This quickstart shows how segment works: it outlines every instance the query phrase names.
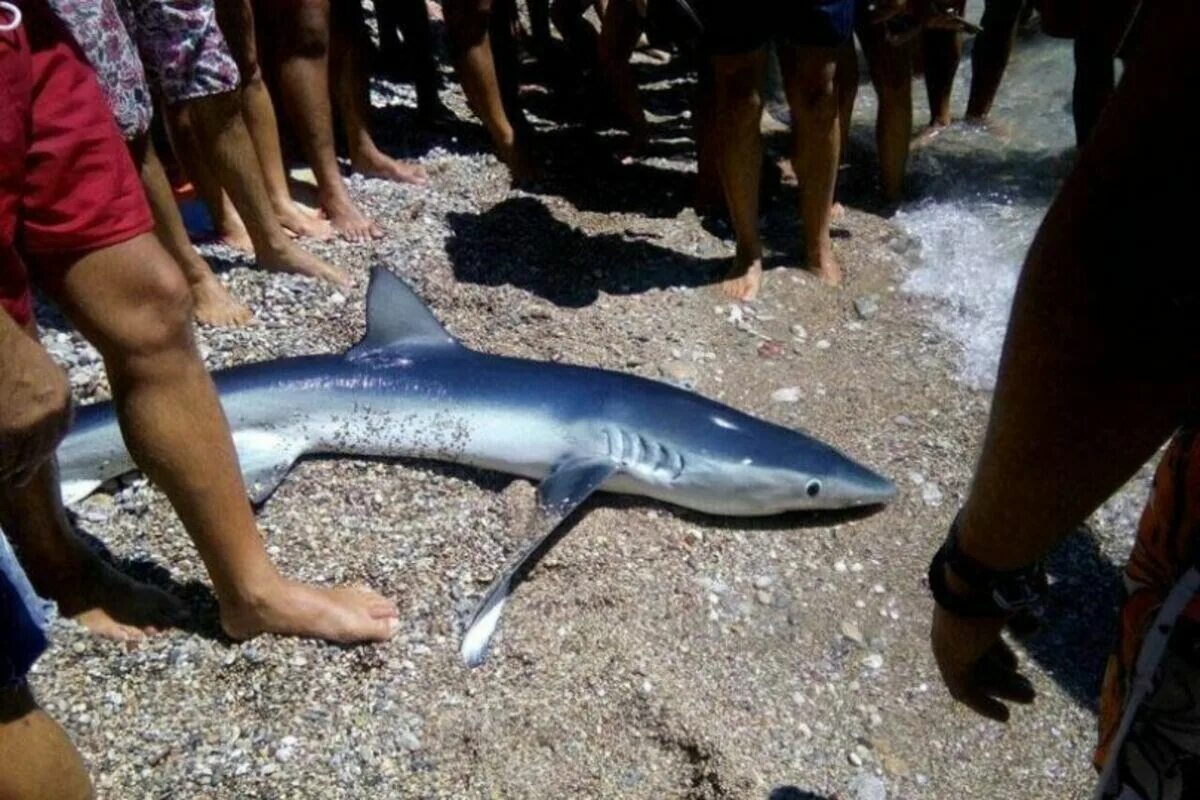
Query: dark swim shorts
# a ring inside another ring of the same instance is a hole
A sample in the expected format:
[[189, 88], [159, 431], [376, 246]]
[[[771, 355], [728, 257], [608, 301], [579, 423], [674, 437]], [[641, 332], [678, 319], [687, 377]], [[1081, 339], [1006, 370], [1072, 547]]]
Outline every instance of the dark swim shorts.
[[697, 0], [696, 6], [704, 27], [704, 41], [710, 52], [720, 55], [732, 55], [751, 52], [774, 40], [794, 46], [837, 47], [849, 41], [853, 32], [856, 0]]
[[47, 646], [47, 627], [46, 604], [34, 593], [4, 534], [0, 531], [0, 690], [20, 685], [31, 667]]

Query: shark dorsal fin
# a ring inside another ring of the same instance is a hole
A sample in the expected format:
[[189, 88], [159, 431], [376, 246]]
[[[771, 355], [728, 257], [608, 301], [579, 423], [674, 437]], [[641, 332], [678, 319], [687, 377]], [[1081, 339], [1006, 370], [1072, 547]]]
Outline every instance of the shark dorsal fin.
[[445, 330], [430, 310], [406, 283], [389, 270], [376, 265], [372, 270], [367, 295], [366, 311], [367, 323], [365, 336], [346, 354], [349, 359], [360, 358], [369, 354], [396, 348], [419, 347], [461, 347], [458, 341]]

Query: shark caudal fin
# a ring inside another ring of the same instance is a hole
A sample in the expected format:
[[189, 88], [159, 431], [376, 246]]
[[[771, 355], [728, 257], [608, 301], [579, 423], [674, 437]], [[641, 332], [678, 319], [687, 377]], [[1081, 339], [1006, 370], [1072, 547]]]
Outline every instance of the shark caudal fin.
[[357, 359], [375, 353], [396, 348], [417, 347], [437, 347], [460, 348], [461, 344], [447, 332], [425, 304], [404, 281], [382, 265], [372, 268], [367, 295], [367, 321], [366, 334], [347, 354], [348, 359]]

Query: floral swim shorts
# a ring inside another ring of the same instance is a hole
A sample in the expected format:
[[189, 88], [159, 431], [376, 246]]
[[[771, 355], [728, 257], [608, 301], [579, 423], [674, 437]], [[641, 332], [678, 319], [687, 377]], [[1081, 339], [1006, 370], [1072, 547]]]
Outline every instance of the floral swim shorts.
[[118, 125], [127, 141], [147, 132], [153, 114], [151, 94], [146, 81], [166, 104], [237, 90], [240, 82], [239, 71], [217, 22], [213, 0], [49, 0], [56, 14], [64, 21], [96, 71]]
[[117, 0], [126, 26], [136, 44], [153, 90], [168, 104], [234, 91], [241, 85], [239, 71], [217, 21], [213, 0]]
[[94, 70], [123, 137], [129, 140], [146, 133], [149, 128], [153, 112], [151, 95], [147, 85], [142, 62], [113, 0], [49, 0], [49, 4], [71, 33]]

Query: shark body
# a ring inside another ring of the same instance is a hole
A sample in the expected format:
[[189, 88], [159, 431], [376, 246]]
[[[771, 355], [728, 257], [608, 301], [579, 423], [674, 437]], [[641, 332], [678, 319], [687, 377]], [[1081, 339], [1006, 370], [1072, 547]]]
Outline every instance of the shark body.
[[[712, 515], [763, 516], [798, 509], [837, 509], [886, 503], [896, 492], [891, 482], [815, 438], [753, 417], [673, 385], [606, 370], [490, 355], [470, 350], [448, 334], [428, 309], [392, 272], [376, 267], [368, 294], [368, 324], [365, 338], [345, 354], [288, 358], [219, 370], [212, 375], [230, 426], [250, 498], [257, 504], [265, 502], [300, 457], [311, 454], [430, 458], [518, 475], [540, 482], [538, 511], [529, 523], [529, 542], [512, 559], [481, 602], [464, 635], [462, 655], [471, 666], [482, 662], [515, 573], [553, 530], [596, 490], [645, 496]], [[137, 468], [124, 446], [111, 403], [80, 407], [72, 430], [58, 450], [64, 499], [69, 503], [82, 499], [105, 481]]]

